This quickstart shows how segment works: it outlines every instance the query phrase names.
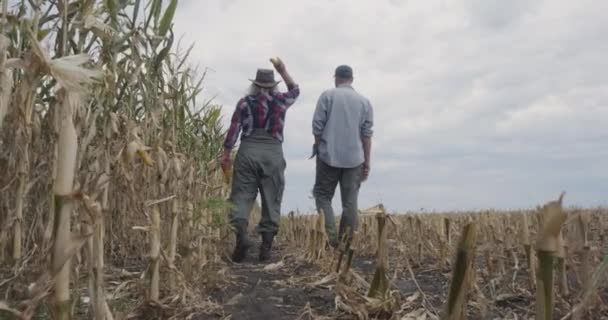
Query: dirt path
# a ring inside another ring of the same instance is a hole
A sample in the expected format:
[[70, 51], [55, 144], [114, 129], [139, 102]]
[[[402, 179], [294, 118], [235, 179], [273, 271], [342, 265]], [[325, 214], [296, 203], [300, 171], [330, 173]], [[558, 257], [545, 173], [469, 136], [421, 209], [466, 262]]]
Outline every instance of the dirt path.
[[333, 293], [329, 290], [302, 285], [312, 279], [317, 280], [319, 269], [313, 265], [304, 262], [289, 254], [284, 248], [279, 247], [275, 249], [272, 260], [268, 263], [258, 263], [257, 258], [258, 243], [250, 251], [249, 257], [244, 263], [234, 264], [230, 267], [230, 284], [222, 289], [216, 289], [210, 292], [210, 298], [223, 306], [224, 314], [210, 315], [202, 315], [196, 318], [200, 320], [207, 319], [261, 319], [297, 319], [306, 308], [309, 302], [312, 309], [328, 314], [333, 313]]
[[[221, 288], [209, 291], [209, 299], [221, 306], [222, 311], [212, 315], [200, 315], [194, 318], [199, 320], [214, 319], [246, 320], [251, 319], [277, 319], [281, 320], [314, 319], [321, 317], [325, 319], [353, 319], [357, 317], [336, 310], [336, 293], [332, 280], [325, 286], [312, 285], [328, 275], [317, 266], [309, 263], [280, 246], [275, 251], [272, 261], [264, 264], [257, 262], [257, 244], [250, 253], [249, 259], [243, 263], [230, 265], [228, 274]], [[409, 267], [403, 263], [398, 255], [392, 255], [390, 259], [391, 289], [397, 292], [400, 297], [400, 304], [409, 307], [400, 311], [402, 316], [417, 311], [422, 307], [436, 315], [440, 313], [446, 298], [451, 273], [449, 268], [439, 268], [431, 261]], [[467, 308], [467, 312], [471, 319], [528, 319], [534, 316], [534, 298], [532, 293], [501, 286], [494, 288], [484, 284], [489, 283], [488, 275], [478, 274], [478, 282], [485, 298], [480, 301], [480, 293], [475, 291]], [[374, 257], [370, 255], [354, 255], [352, 269], [367, 282], [371, 282], [375, 268]], [[519, 288], [528, 281], [521, 270], [518, 274]], [[556, 315], [564, 315], [563, 302], [556, 306]], [[314, 317], [299, 317], [307, 310], [311, 311]], [[405, 301], [417, 296], [416, 300], [411, 303]], [[601, 315], [597, 313], [597, 319], [607, 319]], [[511, 272], [506, 275], [511, 280]], [[494, 289], [495, 298], [491, 298]]]
[[[216, 319], [279, 319], [292, 320], [297, 319], [307, 310], [311, 310], [314, 316], [329, 319], [353, 319], [353, 316], [336, 311], [335, 304], [336, 295], [333, 286], [317, 286], [311, 285], [327, 276], [326, 272], [321, 271], [318, 266], [308, 263], [281, 246], [275, 248], [272, 261], [268, 263], [258, 263], [257, 258], [258, 243], [250, 252], [249, 257], [244, 263], [232, 264], [224, 285], [219, 289], [212, 290], [209, 294], [212, 301], [221, 305], [223, 310], [222, 314], [206, 315], [201, 315], [195, 318], [199, 320]], [[422, 290], [430, 294], [429, 299], [431, 303], [440, 307], [439, 293], [446, 290], [447, 280], [440, 270], [429, 273], [423, 271], [418, 278]], [[354, 255], [352, 268], [367, 281], [371, 282], [375, 269], [374, 256], [360, 256]], [[417, 292], [417, 288], [413, 280], [405, 273], [401, 265], [394, 265], [400, 272], [400, 277], [393, 279], [393, 288], [407, 297]]]

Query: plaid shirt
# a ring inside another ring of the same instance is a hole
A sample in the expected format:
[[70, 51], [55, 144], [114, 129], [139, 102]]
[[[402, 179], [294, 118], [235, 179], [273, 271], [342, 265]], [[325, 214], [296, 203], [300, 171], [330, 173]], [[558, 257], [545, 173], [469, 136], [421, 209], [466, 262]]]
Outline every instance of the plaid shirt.
[[251, 135], [254, 129], [264, 129], [276, 139], [283, 143], [283, 131], [285, 123], [285, 117], [287, 109], [295, 102], [300, 93], [299, 85], [288, 85], [288, 91], [283, 93], [278, 92], [270, 93], [261, 93], [257, 95], [249, 95], [239, 100], [233, 114], [230, 127], [225, 140], [224, 147], [228, 149], [232, 149], [236, 145], [239, 134], [242, 129], [241, 139]]

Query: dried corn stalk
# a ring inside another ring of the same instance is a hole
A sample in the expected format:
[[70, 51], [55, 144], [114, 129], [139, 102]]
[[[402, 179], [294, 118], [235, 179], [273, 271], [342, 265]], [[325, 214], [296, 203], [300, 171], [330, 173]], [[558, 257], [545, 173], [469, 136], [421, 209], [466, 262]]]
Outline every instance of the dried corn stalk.
[[172, 219], [169, 249], [169, 253], [168, 262], [170, 269], [169, 284], [170, 290], [174, 291], [176, 288], [176, 275], [175, 270], [177, 270], [175, 266], [175, 262], [177, 249], [178, 235], [180, 206], [177, 198], [172, 201]]
[[606, 280], [606, 276], [608, 272], [608, 253], [604, 257], [602, 262], [591, 276], [590, 283], [589, 287], [584, 290], [582, 297], [581, 302], [575, 306], [571, 312], [565, 317], [561, 319], [567, 319], [567, 317], [573, 315], [578, 318], [582, 317], [583, 312], [587, 308], [590, 301], [597, 293], [597, 289], [598, 289], [602, 282]]
[[[578, 215], [576, 222], [578, 229], [580, 245], [579, 252], [580, 259], [579, 280], [584, 293], [592, 292], [592, 271], [591, 262], [592, 256], [591, 249], [588, 238], [588, 216], [583, 213]], [[582, 319], [586, 311], [587, 311], [589, 298], [584, 297], [580, 304], [575, 307], [573, 315], [573, 319], [577, 320]]]
[[369, 297], [383, 300], [387, 297], [389, 290], [388, 265], [387, 231], [385, 229], [387, 222], [387, 216], [382, 206], [381, 211], [377, 213], [376, 217], [378, 226], [378, 245], [376, 261], [376, 268], [374, 276], [367, 295]]
[[475, 256], [477, 233], [475, 223], [470, 223], [465, 226], [460, 240], [458, 245], [457, 252], [454, 264], [454, 268], [448, 296], [442, 316], [441, 320], [457, 320], [466, 319], [465, 313], [466, 311], [466, 297], [470, 284], [469, 277], [471, 277], [471, 270], [473, 261]]
[[564, 194], [563, 192], [558, 200], [549, 202], [540, 209], [539, 215], [541, 223], [541, 229], [538, 236], [536, 247], [539, 261], [539, 265], [537, 273], [537, 309], [536, 320], [549, 320], [553, 319], [553, 271], [555, 258], [560, 250], [561, 242], [561, 228], [567, 217], [566, 213], [562, 209], [562, 202]]
[[62, 100], [60, 113], [61, 121], [61, 126], [59, 132], [59, 144], [58, 148], [60, 157], [57, 160], [57, 176], [55, 186], [55, 223], [54, 234], [55, 240], [52, 259], [52, 269], [58, 272], [55, 285], [55, 298], [54, 315], [56, 319], [70, 319], [70, 295], [69, 291], [70, 273], [70, 259], [68, 258], [66, 263], [62, 264], [65, 248], [69, 246], [71, 232], [70, 229], [70, 217], [73, 209], [73, 205], [67, 198], [73, 191], [73, 184], [76, 166], [76, 158], [78, 146], [76, 131], [73, 124], [72, 118], [73, 110], [82, 102], [80, 94], [64, 90], [60, 96]]
[[160, 276], [159, 272], [160, 260], [161, 234], [160, 230], [161, 224], [160, 210], [157, 204], [152, 207], [152, 222], [150, 230], [150, 262], [148, 271], [149, 283], [148, 300], [153, 301], [159, 301], [160, 293]]
[[104, 279], [104, 255], [103, 244], [104, 238], [102, 209], [100, 204], [87, 197], [89, 196], [83, 195], [83, 203], [89, 214], [91, 227], [86, 229], [92, 229], [92, 239], [89, 239], [88, 253], [89, 261], [89, 289], [91, 297], [91, 302], [93, 309], [94, 319], [98, 320], [113, 319], [105, 298]]
[[[70, 234], [69, 217], [78, 190], [94, 193], [101, 191], [102, 212], [107, 215], [107, 229], [102, 219], [83, 232], [88, 236], [93, 233], [90, 243], [91, 299], [96, 319], [100, 317], [102, 291], [104, 228], [110, 236], [105, 239], [110, 251], [120, 256], [139, 254], [145, 235], [128, 233], [129, 228], [143, 218], [143, 200], [153, 196], [159, 183], [153, 170], [138, 170], [142, 165], [134, 160], [128, 168], [115, 160], [122, 146], [126, 160], [140, 157], [147, 166], [154, 164], [145, 145], [161, 146], [170, 137], [174, 137], [172, 152], [182, 152], [196, 166], [191, 193], [199, 198], [222, 197], [226, 191], [219, 174], [215, 176], [204, 164], [216, 156], [222, 145], [221, 111], [218, 106], [197, 107], [196, 98], [201, 82], [172, 48], [171, 22], [177, 1], [172, 1], [161, 20], [161, 1], [154, 0], [137, 14], [141, 0], [119, 4], [115, 1], [52, 1], [33, 0], [22, 2], [18, 9], [8, 13], [8, 1], [3, 1], [1, 32], [12, 40], [0, 35], [0, 121], [2, 148], [0, 155], [0, 171], [11, 172], [11, 177], [1, 176], [0, 211], [13, 215], [1, 214], [0, 247], [12, 246], [3, 252], [13, 253], [26, 270], [33, 270], [47, 258], [39, 252], [52, 251], [51, 278], [59, 271], [51, 299], [69, 305], [69, 267], [81, 268], [79, 259], [70, 259], [77, 244]], [[83, 94], [99, 72], [81, 67], [85, 63], [96, 65], [104, 71], [103, 84], [94, 88], [93, 98], [84, 100], [67, 118], [62, 110], [72, 94]], [[192, 223], [199, 229], [192, 233], [209, 247], [208, 253], [216, 258], [219, 250], [220, 228], [210, 225], [214, 222], [209, 214], [209, 221]], [[113, 188], [95, 185], [94, 181], [103, 172]], [[156, 223], [158, 235], [168, 238], [172, 228]], [[131, 135], [130, 123], [142, 128], [138, 140]], [[166, 189], [169, 195], [181, 189], [179, 183]], [[56, 49], [53, 53], [59, 59], [50, 59], [46, 47]], [[104, 125], [105, 134], [100, 135], [95, 125]], [[59, 318], [69, 317], [69, 311], [59, 311]], [[64, 90], [57, 93], [52, 85], [56, 82]], [[95, 61], [89, 61], [88, 52], [95, 52]], [[21, 59], [7, 59], [7, 52]], [[180, 244], [185, 233], [177, 232]], [[16, 79], [14, 91], [9, 82]], [[71, 118], [87, 120], [74, 123]], [[200, 237], [204, 230], [209, 238]], [[175, 103], [167, 104], [166, 99], [172, 99]], [[41, 216], [50, 211], [48, 219]], [[63, 125], [68, 117], [71, 124]], [[48, 248], [54, 239], [54, 248]], [[70, 158], [77, 153], [75, 162]]]
[[528, 219], [528, 215], [524, 212], [521, 216], [521, 236], [522, 242], [524, 249], [528, 267], [529, 271], [529, 283], [530, 289], [534, 289], [536, 285], [536, 273], [535, 258], [533, 254], [532, 247], [530, 239], [530, 232]]
[[13, 82], [12, 70], [6, 66], [6, 61], [8, 56], [7, 51], [10, 41], [6, 36], [0, 34], [0, 129], [2, 129], [3, 120], [6, 115], [8, 110], [8, 106], [10, 101]]

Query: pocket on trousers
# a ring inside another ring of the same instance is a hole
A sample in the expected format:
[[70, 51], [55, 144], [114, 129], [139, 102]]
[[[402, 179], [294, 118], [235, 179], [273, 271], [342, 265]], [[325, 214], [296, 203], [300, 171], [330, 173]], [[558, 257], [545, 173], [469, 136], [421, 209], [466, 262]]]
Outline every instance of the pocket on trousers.
[[275, 198], [276, 203], [280, 205], [283, 196], [285, 185], [285, 179], [283, 174], [280, 175], [280, 176], [276, 178], [276, 189], [277, 187], [276, 200]]
[[286, 167], [287, 164], [285, 159], [283, 155], [281, 155], [281, 158], [280, 163], [277, 164], [280, 168], [273, 179], [273, 184], [274, 182], [277, 193], [276, 191], [276, 198], [275, 200], [278, 205], [281, 203], [284, 191], [285, 185], [285, 178], [284, 174]]

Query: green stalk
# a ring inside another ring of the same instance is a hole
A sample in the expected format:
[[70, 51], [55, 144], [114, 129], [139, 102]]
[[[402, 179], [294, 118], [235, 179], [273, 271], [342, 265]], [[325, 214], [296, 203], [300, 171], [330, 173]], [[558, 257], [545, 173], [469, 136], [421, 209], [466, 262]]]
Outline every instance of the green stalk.
[[537, 251], [539, 263], [539, 266], [537, 274], [537, 311], [536, 320], [551, 320], [553, 316], [553, 282], [554, 258], [553, 253], [540, 250]]
[[554, 263], [560, 256], [564, 256], [563, 251], [563, 243], [561, 237], [561, 228], [567, 217], [562, 208], [562, 202], [564, 194], [563, 192], [558, 200], [550, 202], [541, 207], [538, 215], [541, 226], [537, 241], [536, 247], [539, 264], [537, 275], [536, 308], [537, 311], [536, 316], [536, 320], [551, 320], [553, 316], [554, 301], [553, 297], [554, 267]]
[[470, 285], [469, 277], [471, 277], [471, 268], [475, 254], [476, 246], [476, 228], [474, 223], [468, 223], [465, 227], [458, 245], [450, 288], [447, 302], [446, 302], [444, 311], [441, 318], [443, 320], [456, 320], [463, 319], [466, 307], [466, 295]]
[[375, 273], [367, 295], [369, 297], [380, 299], [385, 299], [389, 291], [389, 279], [387, 274], [388, 263], [387, 236], [385, 229], [387, 217], [383, 210], [376, 215], [378, 227], [378, 239], [377, 262]]

